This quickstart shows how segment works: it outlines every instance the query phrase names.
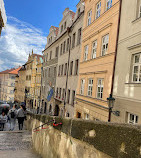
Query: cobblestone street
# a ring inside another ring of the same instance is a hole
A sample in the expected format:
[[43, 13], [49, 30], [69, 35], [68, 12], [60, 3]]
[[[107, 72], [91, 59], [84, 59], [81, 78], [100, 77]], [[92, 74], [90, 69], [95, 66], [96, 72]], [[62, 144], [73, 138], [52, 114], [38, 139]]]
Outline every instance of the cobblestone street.
[[[0, 157], [3, 158], [40, 158], [40, 156], [38, 156], [32, 151], [31, 136], [31, 132], [25, 130], [21, 131], [17, 131], [17, 125], [15, 131], [11, 132], [12, 131], [0, 131]], [[8, 125], [7, 123], [6, 130], [8, 130]]]

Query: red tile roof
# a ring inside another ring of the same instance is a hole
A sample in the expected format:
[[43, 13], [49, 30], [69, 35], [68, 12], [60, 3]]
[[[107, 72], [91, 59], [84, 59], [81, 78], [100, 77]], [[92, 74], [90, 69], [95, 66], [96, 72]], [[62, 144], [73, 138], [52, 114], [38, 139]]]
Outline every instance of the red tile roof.
[[22, 68], [20, 67], [16, 69], [14, 68], [5, 70], [5, 71], [0, 72], [0, 74], [18, 74], [18, 71]]
[[72, 21], [74, 18], [76, 13], [72, 11], [70, 11], [72, 15]]
[[19, 70], [23, 67], [18, 67], [20, 68], [14, 69], [15, 70], [8, 72], [11, 74], [18, 74]]

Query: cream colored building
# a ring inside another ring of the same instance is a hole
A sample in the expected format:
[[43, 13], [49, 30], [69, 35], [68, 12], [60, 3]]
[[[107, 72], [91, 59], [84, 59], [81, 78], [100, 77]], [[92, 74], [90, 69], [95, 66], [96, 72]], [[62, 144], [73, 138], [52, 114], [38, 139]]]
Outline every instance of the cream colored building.
[[5, 11], [4, 3], [3, 0], [0, 0], [0, 36], [1, 34], [2, 28], [6, 26], [7, 19]]
[[85, 6], [84, 21], [83, 25], [82, 40], [82, 48], [80, 62], [79, 79], [77, 87], [76, 101], [75, 108], [75, 117], [79, 118], [95, 120], [108, 121], [108, 109], [107, 98], [111, 92], [112, 79], [115, 53], [117, 41], [117, 37], [118, 23], [119, 16], [120, 0], [84, 0]]
[[42, 57], [42, 55], [36, 54], [33, 53], [33, 49], [32, 52], [32, 53], [33, 54], [29, 55], [28, 60], [25, 65], [26, 65], [26, 78], [25, 85], [25, 89], [27, 92], [26, 103], [27, 107], [31, 109], [35, 108], [34, 105], [35, 90], [36, 76], [37, 60], [38, 58]]
[[116, 66], [115, 76], [114, 83], [114, 92], [113, 92], [115, 99], [115, 105], [114, 110], [116, 111], [120, 111], [120, 115], [119, 117], [112, 115], [112, 122], [127, 123], [137, 124], [141, 124], [141, 0], [122, 0], [121, 18], [119, 35], [118, 48]]
[[14, 95], [15, 83], [15, 79], [18, 74], [18, 73], [21, 68], [20, 66], [19, 68], [15, 69], [14, 68], [9, 70], [7, 70], [0, 72], [0, 100], [8, 102], [12, 102], [13, 104], [14, 100]]
[[[79, 62], [81, 51], [81, 34], [83, 21], [84, 9], [84, 5], [82, 4], [82, 0], [77, 4], [77, 9], [76, 13], [75, 13], [68, 8], [65, 9], [63, 13], [63, 17], [59, 25], [59, 28], [53, 26], [50, 28], [50, 32], [47, 38], [48, 42], [44, 51], [44, 52], [43, 77], [42, 89], [43, 89], [42, 94], [44, 97], [44, 111], [45, 113], [58, 116], [59, 115], [64, 115], [68, 117], [73, 117], [74, 115], [74, 101], [76, 93], [76, 90], [78, 78]], [[51, 88], [52, 89], [54, 90], [54, 95], [52, 96], [50, 101], [47, 100], [47, 97]]]
[[36, 107], [40, 107], [41, 97], [41, 79], [42, 65], [43, 61], [42, 57], [38, 57], [40, 58], [37, 58], [36, 74], [35, 83], [35, 89], [34, 104], [36, 110], [38, 108]]
[[19, 71], [17, 77], [16, 75], [15, 84], [14, 99], [15, 103], [18, 103], [20, 105], [21, 102], [25, 102], [25, 98], [26, 100], [25, 95], [25, 88], [26, 74], [26, 69], [24, 64]]

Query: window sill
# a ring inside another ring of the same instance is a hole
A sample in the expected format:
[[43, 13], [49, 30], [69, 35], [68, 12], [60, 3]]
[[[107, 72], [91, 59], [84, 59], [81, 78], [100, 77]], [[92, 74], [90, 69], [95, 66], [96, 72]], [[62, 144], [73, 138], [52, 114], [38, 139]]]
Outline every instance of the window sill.
[[108, 102], [107, 101], [97, 98], [95, 98], [91, 96], [79, 94], [76, 94], [83, 97], [85, 97], [93, 99], [104, 102]]
[[125, 85], [127, 85], [137, 87], [141, 87], [141, 83], [137, 83], [132, 82], [128, 83], [125, 83]]
[[141, 17], [136, 18], [134, 21], [132, 21], [133, 24], [140, 21], [141, 19]]

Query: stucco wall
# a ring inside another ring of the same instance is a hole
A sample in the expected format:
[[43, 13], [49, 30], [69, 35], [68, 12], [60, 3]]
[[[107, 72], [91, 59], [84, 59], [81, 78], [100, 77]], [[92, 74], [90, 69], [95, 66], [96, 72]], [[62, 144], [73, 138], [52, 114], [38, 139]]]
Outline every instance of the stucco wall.
[[[55, 117], [56, 123], [62, 123], [62, 125], [56, 127], [50, 126], [46, 129], [47, 130], [43, 129], [37, 132], [33, 132], [32, 139], [33, 137], [33, 146], [36, 151], [41, 154], [43, 158], [111, 158], [109, 157], [118, 158], [137, 158], [141, 157], [141, 128], [138, 126], [131, 126], [123, 124], [111, 124], [99, 122], [79, 120], [80, 119], [64, 119]], [[33, 115], [29, 114], [27, 122], [27, 128], [31, 130], [45, 122], [47, 122], [53, 119], [53, 117], [42, 115]]]

